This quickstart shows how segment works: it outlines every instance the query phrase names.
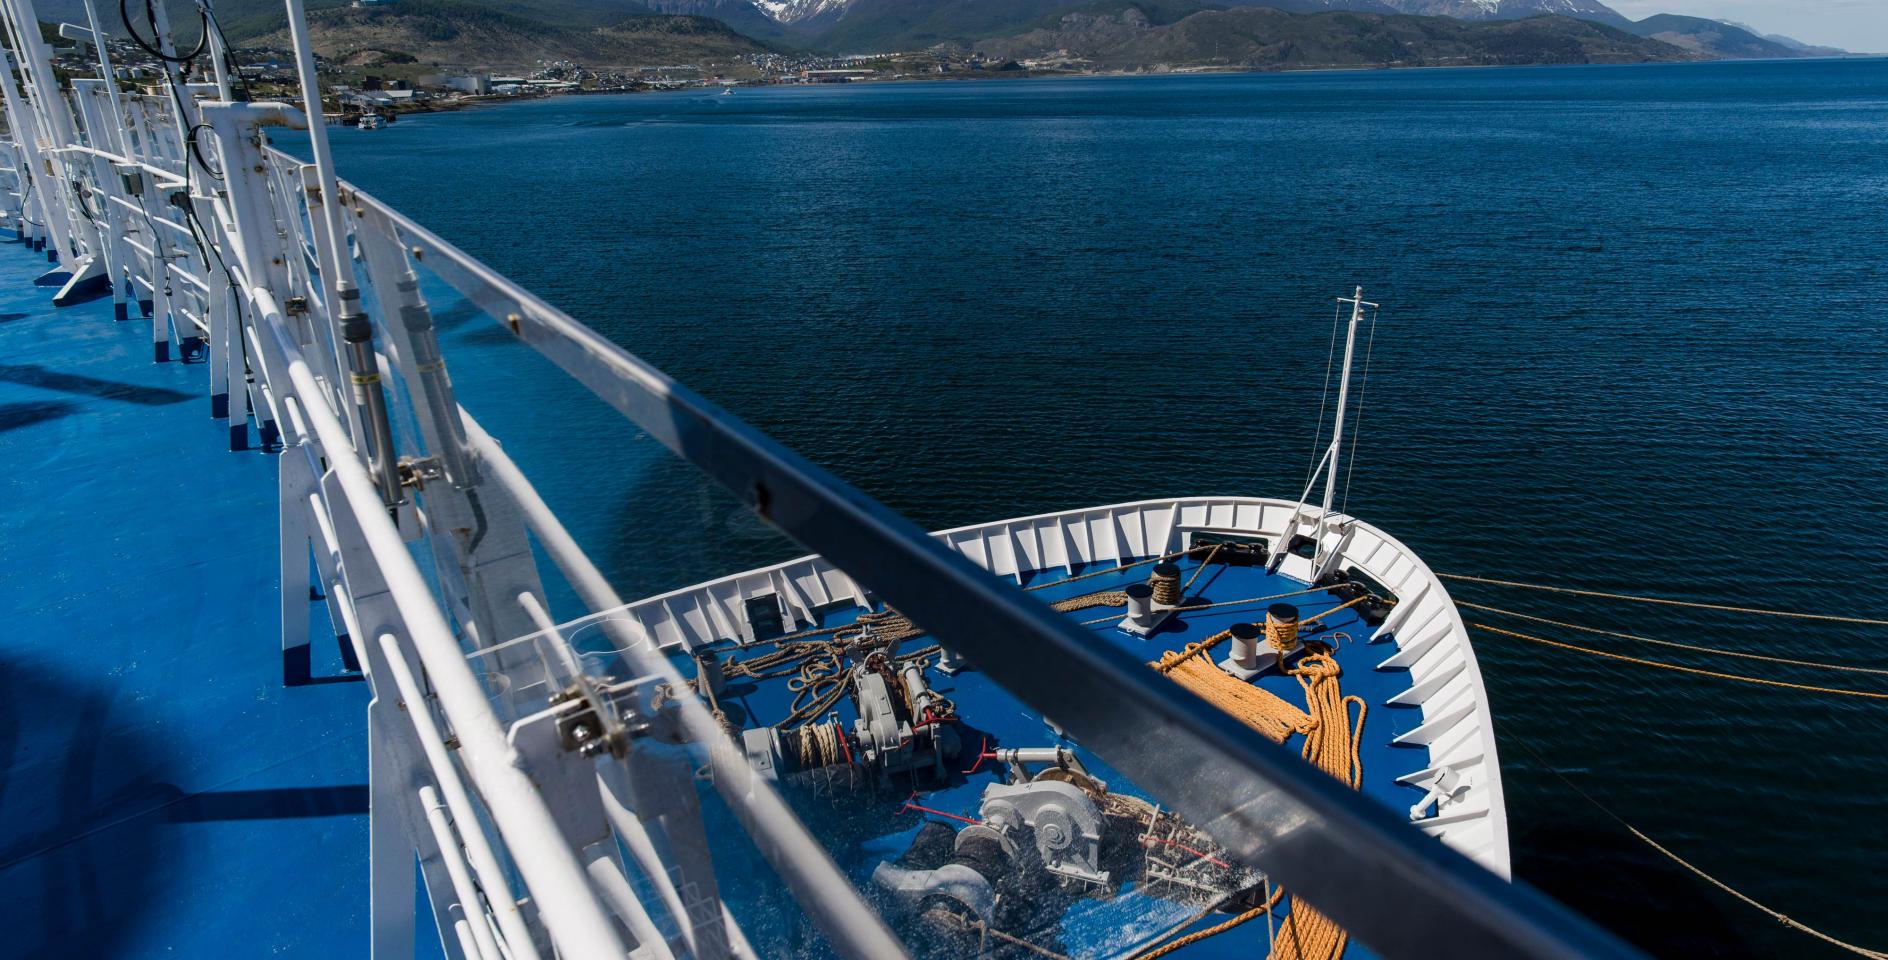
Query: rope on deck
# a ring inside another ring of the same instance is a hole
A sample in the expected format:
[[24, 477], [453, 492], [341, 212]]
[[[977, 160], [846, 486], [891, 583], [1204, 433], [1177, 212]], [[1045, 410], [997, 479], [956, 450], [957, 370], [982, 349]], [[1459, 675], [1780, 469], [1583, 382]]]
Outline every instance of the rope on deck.
[[1497, 728], [1506, 740], [1520, 745], [1546, 770], [1586, 801], [1656, 852], [1713, 886], [1784, 925], [1845, 951], [1876, 960], [1888, 960], [1888, 952], [1868, 948], [1842, 940], [1794, 919], [1740, 891], [1691, 863], [1652, 839], [1613, 811], [1548, 762], [1529, 742], [1511, 733], [1508, 729], [1497, 723]]
[[1059, 580], [1035, 584], [1023, 588], [1026, 592], [1041, 590], [1107, 574], [1118, 573], [1137, 567], [1149, 564], [1167, 561], [1184, 556], [1191, 552], [1195, 548], [1189, 548], [1159, 556], [1151, 557], [1129, 563], [1124, 563], [1114, 567], [1070, 576]]
[[[1298, 681], [1307, 698], [1304, 711], [1263, 689], [1225, 673], [1208, 659], [1207, 652], [1231, 635], [1227, 630], [1177, 651], [1168, 651], [1150, 665], [1205, 701], [1280, 744], [1293, 733], [1304, 734], [1303, 757], [1318, 768], [1357, 790], [1361, 783], [1360, 742], [1368, 705], [1361, 697], [1343, 695], [1339, 682], [1342, 671], [1327, 644], [1311, 640], [1297, 665], [1284, 671]], [[1343, 954], [1349, 934], [1327, 916], [1297, 898], [1270, 942], [1272, 960], [1333, 960]], [[1268, 911], [1277, 900], [1276, 894], [1262, 905], [1217, 926], [1181, 938], [1138, 956], [1135, 960], [1151, 960], [1234, 927]], [[1345, 608], [1348, 603], [1325, 612], [1321, 617]], [[1358, 709], [1354, 724], [1351, 719], [1350, 707]]]
[[1888, 669], [1785, 658], [1657, 639], [1558, 621], [1515, 611], [1457, 600], [1456, 606], [1502, 615], [1573, 630], [1697, 652], [1796, 666], [1880, 675], [1888, 675]]
[[1314, 723], [1311, 715], [1266, 690], [1227, 674], [1202, 654], [1211, 644], [1193, 644], [1184, 650], [1167, 652], [1150, 665], [1206, 702], [1277, 743], [1283, 743], [1293, 733], [1310, 734]]
[[1566, 594], [1662, 605], [1769, 616], [1879, 626], [1888, 626], [1888, 620], [1725, 605], [1596, 591], [1448, 573], [1436, 573], [1437, 578]]
[[1468, 625], [1482, 631], [1575, 652], [1683, 673], [1752, 684], [1811, 692], [1883, 700], [1888, 700], [1888, 693], [1855, 690], [1789, 682], [1702, 669], [1650, 660], [1604, 651], [1499, 628], [1471, 621]]
[[1245, 923], [1272, 909], [1280, 896], [1275, 894], [1269, 902], [1263, 903], [1215, 926], [1183, 936], [1134, 956], [1131, 960], [1155, 960], [1168, 954], [1232, 929]]
[[[1055, 601], [1050, 604], [1052, 610], [1059, 612], [1068, 612], [1102, 606], [1123, 606], [1128, 602], [1125, 592], [1113, 591], [1104, 591]], [[1111, 617], [1103, 619], [1115, 619]]]
[[[1312, 587], [1312, 588], [1277, 594], [1210, 603], [1190, 604], [1174, 607], [1173, 613], [1189, 613], [1202, 610], [1243, 605], [1304, 595], [1329, 592], [1330, 587]], [[1084, 621], [1077, 625], [1090, 626], [1120, 618], [1113, 616]], [[1307, 623], [1337, 611], [1334, 609], [1325, 611], [1315, 617], [1305, 619], [1302, 623]]]

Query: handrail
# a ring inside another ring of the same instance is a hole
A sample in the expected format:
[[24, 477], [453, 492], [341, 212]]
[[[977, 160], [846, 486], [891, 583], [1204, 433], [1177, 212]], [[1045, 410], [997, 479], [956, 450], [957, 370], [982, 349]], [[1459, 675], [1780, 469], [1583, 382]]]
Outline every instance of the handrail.
[[[858, 896], [834, 896], [823, 892], [850, 888], [843, 874], [771, 787], [757, 778], [744, 757], [724, 751], [729, 742], [698, 699], [684, 698], [679, 702], [683, 723], [698, 742], [710, 744], [715, 787], [757, 841], [764, 857], [795, 893], [821, 930], [851, 956], [888, 958], [903, 954], [902, 946]], [[594, 612], [602, 613], [622, 605], [620, 598], [497, 442], [467, 415], [468, 438], [498, 482], [520, 508], [543, 549]], [[612, 633], [621, 651], [640, 672], [660, 675], [677, 690], [685, 683], [670, 663], [651, 647], [645, 649], [615, 621], [606, 619], [604, 629]]]
[[432, 593], [381, 502], [378, 491], [284, 323], [281, 311], [269, 291], [255, 286], [248, 291], [261, 324], [267, 328], [298, 397], [321, 399], [301, 406], [303, 414], [322, 451], [406, 625], [413, 647], [432, 679], [439, 704], [459, 740], [461, 756], [499, 830], [514, 854], [513, 859], [562, 950], [581, 956], [620, 955], [626, 952], [541, 794], [515, 762], [517, 756], [432, 597]]
[[171, 171], [146, 161], [133, 159], [91, 145], [73, 145], [55, 148], [48, 152], [59, 153], [70, 153], [91, 156], [124, 166], [134, 166], [161, 179], [166, 183], [179, 187], [188, 186], [187, 178]]
[[494, 908], [495, 919], [506, 940], [508, 954], [517, 960], [536, 960], [538, 955], [517, 903], [510, 895], [502, 868], [478, 825], [471, 800], [446, 753], [445, 739], [440, 733], [397, 639], [391, 634], [382, 634], [379, 639], [397, 690], [406, 705], [427, 760], [432, 767], [452, 819], [465, 831], [466, 857]]
[[847, 572], [979, 667], [982, 671], [1213, 836], [1235, 857], [1290, 887], [1378, 952], [1394, 956], [1424, 956], [1445, 941], [1456, 956], [1573, 957], [1631, 954], [1619, 941], [1524, 886], [1508, 884], [1320, 773], [1285, 748], [1251, 737], [1236, 721], [1165, 682], [1125, 653], [1095, 645], [1067, 619], [937, 543], [914, 524], [812, 464], [364, 191], [349, 185], [342, 189], [393, 222], [430, 270], [506, 324], [513, 333], [776, 527]]

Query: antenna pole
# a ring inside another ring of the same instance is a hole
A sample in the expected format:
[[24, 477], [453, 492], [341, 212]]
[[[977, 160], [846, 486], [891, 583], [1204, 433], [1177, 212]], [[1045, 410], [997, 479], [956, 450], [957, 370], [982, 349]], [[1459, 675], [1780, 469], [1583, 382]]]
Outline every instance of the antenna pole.
[[1324, 519], [1331, 511], [1334, 502], [1338, 469], [1353, 361], [1355, 340], [1363, 315], [1362, 288], [1357, 286], [1352, 298], [1340, 298], [1338, 302], [1352, 304], [1353, 309], [1349, 320], [1332, 438], [1328, 453], [1325, 490], [1320, 519], [1321, 533]]
[[1355, 341], [1366, 307], [1376, 308], [1377, 304], [1362, 301], [1362, 286], [1356, 286], [1352, 298], [1339, 298], [1339, 303], [1351, 303], [1352, 311], [1347, 330], [1340, 386], [1332, 438], [1324, 458], [1326, 479], [1323, 503], [1317, 524], [1314, 569], [1322, 558], [1324, 538], [1335, 498], [1353, 362]]

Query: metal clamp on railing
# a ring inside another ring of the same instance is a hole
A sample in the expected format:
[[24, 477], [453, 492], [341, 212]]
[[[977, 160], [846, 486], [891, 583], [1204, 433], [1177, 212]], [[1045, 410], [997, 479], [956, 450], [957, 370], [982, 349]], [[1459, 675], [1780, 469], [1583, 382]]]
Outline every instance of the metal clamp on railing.
[[367, 451], [369, 468], [380, 490], [383, 504], [392, 512], [406, 502], [399, 476], [390, 420], [376, 352], [373, 345], [373, 325], [361, 307], [360, 290], [351, 283], [342, 282], [337, 285], [338, 298], [337, 318], [342, 340], [346, 344], [349, 366], [348, 374], [353, 398], [368, 434]]

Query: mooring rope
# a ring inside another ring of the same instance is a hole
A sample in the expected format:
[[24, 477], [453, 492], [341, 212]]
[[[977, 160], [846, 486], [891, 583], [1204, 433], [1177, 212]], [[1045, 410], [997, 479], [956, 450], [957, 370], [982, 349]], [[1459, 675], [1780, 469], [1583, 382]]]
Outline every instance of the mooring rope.
[[[1314, 587], [1291, 592], [1212, 603], [1192, 604], [1175, 607], [1174, 613], [1189, 613], [1201, 610], [1243, 605], [1329, 591], [1329, 587]], [[1092, 620], [1082, 621], [1077, 625], [1088, 626], [1119, 619], [1116, 615]], [[1328, 615], [1336, 610], [1328, 610], [1319, 616]]]
[[1457, 606], [1590, 633], [1697, 652], [1796, 666], [1881, 675], [1888, 675], [1888, 669], [1793, 659], [1676, 642], [1605, 630], [1588, 626], [1563, 622], [1510, 610], [1457, 600]]
[[1183, 595], [1192, 589], [1193, 585], [1212, 563], [1222, 548], [1223, 544], [1216, 543], [1201, 562], [1192, 575], [1180, 589]]
[[1153, 563], [1162, 562], [1185, 556], [1195, 548], [1188, 548], [1160, 556], [1147, 558], [1129, 563], [1124, 563], [1114, 567], [1066, 577], [1062, 579], [1033, 585], [1023, 588], [1026, 592], [1045, 589], [1103, 575], [1122, 572], [1137, 567]]
[[1135, 954], [1132, 960], [1155, 960], [1168, 954], [1239, 926], [1269, 911], [1274, 907], [1280, 896], [1275, 894], [1269, 901], [1247, 910], [1228, 920], [1214, 926], [1178, 938], [1139, 954]]
[[1069, 612], [1101, 606], [1124, 606], [1127, 602], [1127, 596], [1124, 592], [1105, 591], [1058, 600], [1050, 604], [1051, 608], [1058, 612]]
[[1597, 809], [1656, 852], [1722, 891], [1788, 927], [1846, 951], [1875, 960], [1888, 960], [1888, 953], [1844, 941], [1801, 922], [1756, 900], [1696, 866], [1657, 842], [1624, 819], [1552, 765], [1526, 740], [1516, 735], [1497, 722], [1497, 729], [1505, 739], [1522, 747], [1545, 769]]
[[1587, 590], [1447, 573], [1436, 573], [1437, 578], [1566, 594], [1662, 605], [1780, 617], [1880, 626], [1888, 626], [1888, 620], [1725, 605]]
[[[1068, 956], [1007, 933], [979, 919], [971, 919], [947, 912], [943, 912], [932, 915], [940, 920], [954, 924], [961, 930], [977, 933], [980, 938], [993, 938], [1002, 942], [1023, 948], [1049, 960], [1072, 960]], [[982, 956], [985, 952], [980, 944], [977, 955]]]
[[1491, 633], [1567, 650], [1656, 668], [1732, 681], [1811, 692], [1883, 700], [1888, 700], [1888, 693], [1873, 692], [1796, 683], [1702, 669], [1654, 661], [1562, 642], [1478, 623], [1470, 622], [1469, 626]]
[[1055, 960], [1072, 960], [1065, 955], [1004, 932], [994, 928], [985, 928], [989, 934], [999, 940], [1028, 950], [1038, 955]]

